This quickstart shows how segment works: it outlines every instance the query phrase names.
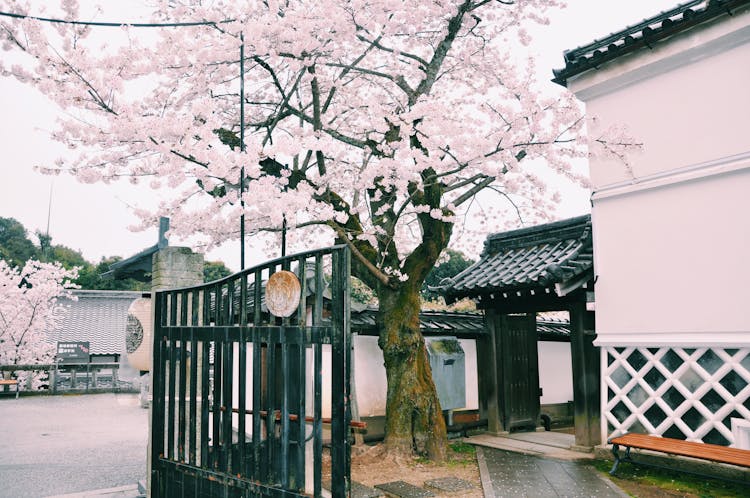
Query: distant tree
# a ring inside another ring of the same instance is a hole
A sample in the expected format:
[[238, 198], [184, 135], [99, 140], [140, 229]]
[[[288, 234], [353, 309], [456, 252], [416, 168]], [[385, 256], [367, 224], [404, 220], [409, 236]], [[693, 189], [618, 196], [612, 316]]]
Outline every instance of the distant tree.
[[[58, 263], [44, 263], [34, 260], [29, 260], [21, 267], [13, 267], [6, 261], [0, 259], [0, 364], [6, 365], [47, 363], [54, 357], [54, 346], [47, 341], [47, 331], [54, 329], [62, 318], [67, 309], [57, 301], [62, 297], [74, 299], [70, 289], [76, 286], [71, 282], [77, 275], [76, 269], [68, 270]], [[28, 373], [22, 372], [17, 375], [23, 381]], [[35, 387], [39, 386], [39, 379], [34, 379]]]
[[437, 292], [429, 289], [439, 286], [441, 281], [446, 278], [453, 277], [473, 264], [475, 262], [468, 258], [461, 252], [448, 248], [444, 256], [445, 260], [434, 267], [427, 276], [422, 286], [421, 292], [423, 299], [431, 301], [436, 299], [441, 295]]
[[81, 252], [75, 250], [62, 245], [51, 245], [48, 251], [45, 255], [48, 262], [59, 262], [64, 268], [69, 269], [76, 267], [81, 267], [92, 266], [92, 264], [85, 259]]
[[28, 238], [26, 229], [20, 222], [13, 218], [4, 218], [0, 217], [0, 258], [6, 261], [9, 266], [18, 266], [22, 265], [28, 260], [32, 258], [38, 257], [39, 251], [33, 242]]
[[203, 272], [204, 276], [204, 282], [209, 282], [217, 280], [223, 278], [232, 274], [233, 273], [223, 262], [219, 261], [206, 261], [204, 264], [204, 268]]

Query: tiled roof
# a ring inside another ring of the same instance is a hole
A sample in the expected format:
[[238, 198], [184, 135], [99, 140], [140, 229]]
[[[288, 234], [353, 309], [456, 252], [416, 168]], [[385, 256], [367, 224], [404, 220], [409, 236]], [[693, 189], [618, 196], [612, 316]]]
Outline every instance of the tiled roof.
[[568, 79], [617, 58], [644, 48], [648, 49], [674, 35], [692, 28], [698, 25], [725, 15], [731, 15], [736, 10], [750, 5], [750, 0], [693, 0], [679, 5], [672, 9], [661, 13], [589, 44], [564, 52], [565, 68], [553, 70], [554, 77], [552, 81], [566, 87]]
[[158, 241], [156, 245], [149, 247], [134, 255], [110, 265], [110, 270], [100, 275], [106, 279], [123, 279], [130, 278], [144, 282], [149, 282], [151, 278], [153, 254], [168, 246], [168, 241], [166, 237], [166, 233], [169, 229], [169, 218], [161, 217], [159, 220], [159, 226]]
[[[438, 311], [421, 311], [420, 316], [420, 329], [424, 335], [448, 335], [460, 337], [475, 337], [485, 333], [483, 314], [476, 313], [462, 313]], [[353, 310], [351, 314], [351, 331], [365, 335], [377, 335], [378, 331], [376, 322], [377, 316], [377, 310], [370, 308], [358, 312]]]
[[567, 293], [560, 288], [582, 279], [581, 284], [588, 280], [588, 275], [593, 273], [593, 257], [590, 214], [566, 220], [492, 235], [485, 242], [485, 247], [479, 261], [442, 285], [446, 300], [451, 301], [465, 297], [475, 297], [492, 293], [499, 294], [531, 290], [546, 292], [556, 291], [560, 295]]
[[91, 354], [125, 354], [125, 341], [127, 317], [127, 312], [131, 303], [142, 296], [142, 292], [127, 291], [77, 290], [73, 293], [78, 297], [77, 301], [62, 300], [60, 303], [68, 307], [68, 311], [59, 328], [47, 334], [49, 341], [55, 344], [61, 341], [89, 341]]
[[[441, 335], [454, 336], [460, 338], [476, 338], [486, 333], [483, 315], [478, 313], [437, 311], [421, 311], [420, 316], [420, 327], [423, 335]], [[537, 320], [537, 330], [539, 340], [569, 340], [569, 323], [565, 321], [551, 320]], [[378, 335], [376, 321], [377, 311], [372, 308], [358, 312], [352, 311], [351, 316], [351, 331], [364, 335]]]

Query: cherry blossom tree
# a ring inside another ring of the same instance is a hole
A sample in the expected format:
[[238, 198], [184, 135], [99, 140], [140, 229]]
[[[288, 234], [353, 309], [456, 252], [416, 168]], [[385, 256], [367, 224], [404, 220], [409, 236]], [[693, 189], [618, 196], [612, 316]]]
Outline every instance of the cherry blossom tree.
[[[73, 286], [70, 281], [77, 277], [77, 270], [66, 270], [58, 263], [43, 263], [33, 260], [28, 260], [22, 268], [11, 267], [5, 260], [0, 260], [0, 365], [26, 365], [50, 363], [55, 355], [55, 346], [47, 340], [47, 333], [56, 328], [67, 309], [58, 302], [60, 298], [75, 299], [70, 290]], [[18, 372], [19, 378], [22, 381], [29, 372]], [[35, 388], [40, 382], [35, 378]]]
[[[484, 218], [549, 217], [559, 197], [549, 187], [549, 173], [581, 181], [570, 166], [585, 153], [580, 137], [583, 116], [571, 96], [547, 83], [545, 93], [534, 80], [534, 62], [514, 55], [530, 41], [525, 26], [547, 22], [544, 12], [561, 4], [556, 0], [251, 0], [244, 2], [172, 1], [154, 3], [152, 23], [200, 22], [204, 25], [144, 29], [132, 25], [118, 29], [20, 19], [0, 20], [4, 49], [29, 55], [21, 64], [0, 63], [0, 71], [38, 88], [66, 112], [53, 137], [81, 155], [44, 169], [48, 173], [70, 172], [85, 182], [111, 182], [123, 178], [151, 185], [163, 201], [158, 213], [138, 211], [147, 226], [159, 215], [171, 216], [173, 236], [196, 237], [207, 247], [238, 238], [240, 216], [244, 213], [250, 234], [277, 234], [286, 220], [290, 246], [308, 247], [336, 241], [352, 248], [354, 274], [376, 292], [380, 306], [380, 337], [388, 378], [386, 445], [393, 452], [419, 452], [440, 460], [445, 452], [445, 427], [419, 328], [420, 287], [457, 229], [462, 240], [470, 236], [463, 222], [483, 198]], [[81, 20], [76, 1], [62, 1], [60, 9], [46, 12], [17, 0], [3, 0], [4, 11]], [[102, 41], [118, 35], [123, 43]], [[244, 112], [244, 141], [239, 113]], [[240, 106], [240, 86], [246, 98]]]

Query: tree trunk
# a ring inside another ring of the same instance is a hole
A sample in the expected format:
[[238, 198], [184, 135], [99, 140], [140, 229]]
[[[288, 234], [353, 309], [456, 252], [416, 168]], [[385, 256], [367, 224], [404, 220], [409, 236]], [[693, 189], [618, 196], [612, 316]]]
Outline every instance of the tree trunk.
[[441, 410], [425, 346], [425, 342], [419, 327], [419, 317], [420, 305], [419, 288], [408, 284], [396, 289], [380, 289], [379, 296], [380, 307], [379, 316], [380, 334], [379, 343], [384, 355], [388, 386], [386, 410], [385, 442], [388, 452], [411, 455], [415, 452], [436, 461], [444, 461], [447, 441], [445, 422]]

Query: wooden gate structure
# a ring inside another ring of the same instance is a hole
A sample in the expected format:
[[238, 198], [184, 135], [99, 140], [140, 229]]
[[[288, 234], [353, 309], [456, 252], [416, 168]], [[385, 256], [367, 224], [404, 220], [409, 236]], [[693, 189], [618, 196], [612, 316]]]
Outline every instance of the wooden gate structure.
[[[331, 491], [334, 497], [350, 496], [350, 333], [349, 329], [350, 253], [344, 245], [281, 258], [202, 286], [157, 292], [155, 298], [154, 358], [151, 445], [151, 496], [155, 498], [180, 496], [223, 497], [257, 497], [322, 496], [324, 438], [330, 439]], [[294, 273], [300, 286], [285, 297], [294, 301], [299, 294], [299, 304], [289, 317], [279, 318], [269, 313], [266, 284], [273, 274], [284, 271]], [[325, 385], [323, 372], [330, 372], [330, 382]]]

